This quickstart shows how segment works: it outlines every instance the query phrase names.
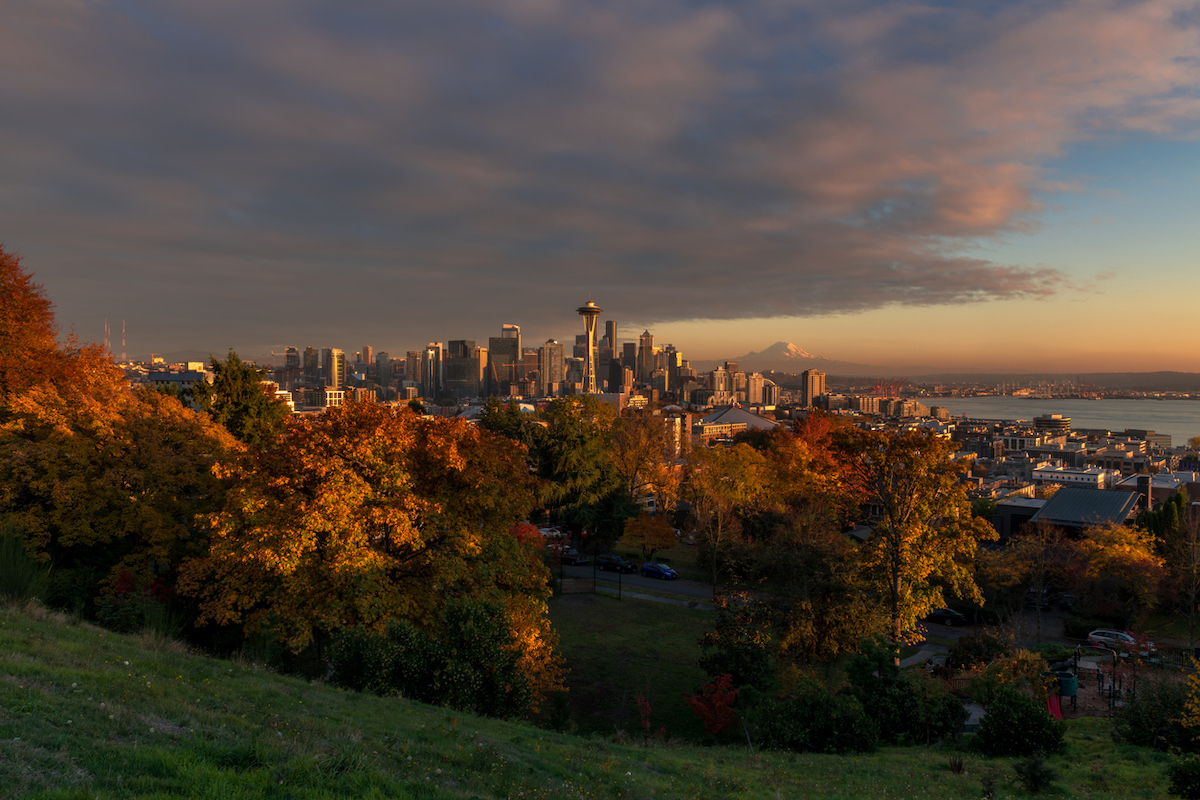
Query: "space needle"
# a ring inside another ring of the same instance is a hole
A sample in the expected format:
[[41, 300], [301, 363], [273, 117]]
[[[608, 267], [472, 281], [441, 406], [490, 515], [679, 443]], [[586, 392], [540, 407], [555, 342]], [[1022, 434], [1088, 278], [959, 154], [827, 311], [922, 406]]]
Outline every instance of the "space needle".
[[597, 321], [602, 309], [589, 299], [587, 304], [578, 308], [576, 312], [584, 318], [586, 337], [586, 355], [584, 369], [584, 393], [589, 394], [597, 394], [596, 377]]

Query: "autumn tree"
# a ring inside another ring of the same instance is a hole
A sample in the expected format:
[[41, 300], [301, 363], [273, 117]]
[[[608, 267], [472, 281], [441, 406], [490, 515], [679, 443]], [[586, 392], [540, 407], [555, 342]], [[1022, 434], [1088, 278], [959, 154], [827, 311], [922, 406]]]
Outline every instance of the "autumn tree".
[[56, 340], [56, 330], [51, 303], [45, 296], [41, 287], [33, 282], [31, 275], [22, 269], [19, 258], [0, 248], [0, 410], [8, 397], [47, 379], [52, 372], [59, 355]]
[[1041, 643], [1042, 597], [1052, 581], [1064, 579], [1074, 545], [1065, 538], [1061, 528], [1041, 522], [1027, 525], [1011, 539], [1007, 547], [988, 553], [983, 560], [989, 583], [998, 588], [1027, 587], [1034, 598], [1037, 642]]
[[54, 565], [57, 586], [73, 595], [59, 600], [90, 603], [99, 591], [113, 592], [117, 585], [139, 591], [153, 583], [171, 585], [181, 564], [202, 551], [205, 533], [197, 518], [219, 502], [221, 486], [212, 473], [214, 462], [237, 449], [237, 443], [221, 428], [172, 399], [146, 388], [130, 389], [122, 372], [94, 347], [70, 354], [71, 380], [38, 384], [9, 399], [9, 416], [0, 423], [0, 518], [22, 531], [28, 552]]
[[957, 484], [957, 468], [951, 459], [953, 444], [923, 432], [861, 432], [851, 440], [855, 449], [850, 476], [878, 513], [873, 532], [859, 552], [865, 577], [878, 589], [890, 618], [890, 634], [896, 643], [914, 634], [919, 619], [935, 608], [945, 605], [942, 586], [947, 586], [958, 595], [980, 603], [982, 599], [973, 577], [973, 561], [980, 540], [996, 539], [996, 533], [987, 522], [973, 518], [964, 492]]
[[802, 664], [828, 662], [844, 653], [856, 651], [861, 640], [879, 634], [885, 629], [887, 621], [858, 567], [855, 544], [823, 513], [794, 513], [778, 526], [757, 551], [761, 564], [757, 573], [778, 589], [777, 646], [779, 657]]
[[1157, 553], [1153, 536], [1139, 529], [1122, 525], [1107, 525], [1086, 529], [1075, 544], [1079, 568], [1073, 581], [1082, 605], [1097, 613], [1132, 620], [1140, 612], [1154, 608], [1158, 603], [1160, 589], [1166, 576], [1162, 559]]
[[643, 559], [651, 560], [657, 551], [674, 547], [677, 543], [675, 531], [668, 518], [663, 515], [643, 512], [636, 517], [625, 521], [624, 535], [620, 541], [621, 546], [641, 549]]
[[1165, 561], [1177, 600], [1177, 604], [1187, 618], [1188, 624], [1188, 645], [1190, 651], [1195, 648], [1197, 620], [1200, 613], [1200, 514], [1190, 510], [1184, 518], [1181, 534], [1165, 543]]
[[207, 413], [214, 421], [223, 426], [240, 441], [251, 446], [257, 446], [274, 440], [283, 431], [283, 423], [288, 414], [288, 407], [265, 392], [262, 383], [266, 373], [245, 362], [231, 348], [224, 362], [212, 357], [211, 363], [214, 378], [212, 383], [200, 382], [186, 392], [200, 409]]
[[666, 464], [667, 442], [662, 418], [646, 414], [631, 414], [615, 418], [611, 430], [611, 442], [608, 452], [614, 468], [630, 501], [635, 503], [646, 493], [656, 491], [661, 483], [664, 472], [673, 472], [673, 464]]
[[501, 604], [513, 625], [512, 638], [536, 696], [560, 684], [561, 668], [546, 614], [549, 572], [512, 531], [534, 504], [534, 489], [522, 447], [463, 421], [421, 418], [407, 408], [395, 409], [374, 403], [351, 403], [313, 420], [292, 418], [277, 446], [243, 456], [222, 471], [231, 486], [223, 508], [209, 519], [212, 530], [209, 552], [188, 567], [182, 587], [201, 601], [201, 621], [242, 625], [248, 633], [269, 632], [296, 653], [333, 632], [352, 628], [381, 633], [389, 620], [407, 620], [420, 627], [437, 623], [449, 598], [469, 598]]
[[730, 447], [696, 448], [688, 456], [685, 495], [691, 504], [693, 512], [693, 526], [700, 544], [701, 554], [708, 566], [714, 597], [717, 593], [719, 577], [727, 566], [733, 543], [739, 539], [741, 529], [740, 516], [754, 509], [766, 493], [767, 462], [762, 454], [747, 444], [740, 443]]

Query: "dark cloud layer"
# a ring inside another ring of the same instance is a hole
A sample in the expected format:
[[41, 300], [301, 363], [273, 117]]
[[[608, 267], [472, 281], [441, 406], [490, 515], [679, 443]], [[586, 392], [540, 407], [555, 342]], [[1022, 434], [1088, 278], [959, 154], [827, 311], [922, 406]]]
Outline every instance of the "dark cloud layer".
[[1075, 142], [1116, 134], [1192, 135], [1200, 115], [1195, 4], [1170, 2], [900, 3], [469, 0], [394, 2], [13, 0], [0, 9], [0, 240], [22, 251], [68, 319], [83, 318], [87, 307], [161, 326], [173, 346], [184, 346], [218, 324], [236, 339], [324, 328], [399, 331], [411, 341], [469, 334], [576, 305], [586, 291], [624, 316], [647, 320], [808, 315], [902, 304], [942, 304], [1054, 294], [1067, 283], [1055, 270], [962, 257], [969, 242], [1033, 226], [1042, 195], [1062, 189], [1042, 169]]

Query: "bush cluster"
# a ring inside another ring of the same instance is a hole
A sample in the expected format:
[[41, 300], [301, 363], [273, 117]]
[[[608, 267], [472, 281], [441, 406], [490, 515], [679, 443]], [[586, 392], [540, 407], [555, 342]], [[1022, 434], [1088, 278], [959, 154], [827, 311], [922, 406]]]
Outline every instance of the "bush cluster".
[[991, 756], [1016, 756], [1047, 755], [1059, 752], [1064, 746], [1065, 727], [1061, 720], [1056, 720], [1050, 716], [1044, 705], [1023, 692], [1003, 685], [996, 690], [983, 718], [974, 741], [976, 746], [985, 754]]
[[962, 668], [989, 663], [1000, 657], [1011, 655], [1012, 648], [1009, 642], [989, 634], [982, 634], [975, 636], [962, 636], [949, 651], [949, 661], [952, 666]]
[[1174, 761], [1168, 768], [1169, 786], [1170, 793], [1189, 800], [1200, 800], [1200, 756], [1192, 754]]
[[761, 708], [763, 723], [761, 729], [763, 747], [800, 752], [841, 753], [874, 751], [878, 738], [878, 726], [867, 714], [859, 700], [851, 694], [835, 694], [817, 681], [804, 681], [793, 696], [767, 701]]
[[1196, 745], [1189, 730], [1185, 728], [1180, 718], [1181, 711], [1188, 699], [1187, 684], [1181, 681], [1162, 678], [1156, 680], [1140, 682], [1136, 694], [1128, 699], [1119, 715], [1114, 720], [1113, 736], [1117, 740], [1148, 747], [1165, 745], [1185, 751], [1195, 750]]
[[435, 633], [421, 629], [407, 621], [393, 621], [382, 635], [358, 629], [347, 630], [335, 638], [331, 651], [332, 682], [345, 688], [383, 695], [394, 695], [489, 716], [507, 718], [524, 713], [532, 698], [529, 683], [519, 669], [520, 652], [514, 647], [509, 621], [500, 604], [468, 599], [449, 600]]

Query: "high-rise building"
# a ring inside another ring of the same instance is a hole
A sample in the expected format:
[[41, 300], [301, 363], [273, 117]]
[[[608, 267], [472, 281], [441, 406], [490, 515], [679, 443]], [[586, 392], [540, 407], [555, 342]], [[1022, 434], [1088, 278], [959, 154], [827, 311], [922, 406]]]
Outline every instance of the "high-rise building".
[[764, 390], [766, 381], [761, 373], [754, 372], [747, 376], [746, 387], [747, 402], [753, 405], [764, 404]]
[[346, 363], [344, 351], [336, 348], [329, 348], [325, 369], [326, 387], [332, 390], [343, 390], [346, 383]]
[[420, 382], [421, 396], [428, 399], [435, 400], [442, 394], [443, 382], [442, 366], [443, 366], [442, 346], [440, 342], [431, 342], [421, 351], [420, 372]]
[[655, 365], [653, 342], [653, 337], [647, 329], [639, 338], [637, 353], [637, 379], [639, 383], [648, 384]]
[[816, 369], [809, 369], [802, 372], [802, 390], [801, 407], [806, 408], [814, 408], [816, 399], [826, 393], [825, 380], [826, 376], [824, 372]]
[[303, 364], [302, 362], [303, 371], [306, 377], [314, 379], [318, 376], [320, 367], [319, 353], [317, 349], [312, 347], [306, 347], [303, 354]]
[[382, 386], [386, 387], [391, 385], [392, 378], [391, 365], [391, 360], [388, 352], [381, 351], [375, 354], [374, 359], [376, 378], [377, 382]]
[[301, 360], [298, 348], [294, 347], [287, 347], [285, 350], [285, 368], [290, 369], [299, 369], [301, 365]]
[[584, 318], [586, 343], [586, 351], [584, 359], [583, 391], [588, 394], [594, 394], [598, 391], [596, 378], [597, 356], [597, 321], [602, 310], [590, 299], [585, 305], [578, 308], [576, 312]]
[[667, 373], [667, 391], [677, 391], [681, 384], [680, 370], [683, 363], [682, 357], [673, 344], [667, 344], [663, 349], [662, 353], [663, 367]]
[[512, 385], [520, 380], [519, 372], [522, 356], [520, 329], [518, 325], [504, 324], [502, 327], [501, 336], [489, 338], [488, 357], [488, 392], [494, 396], [502, 396], [512, 394]]
[[444, 369], [444, 383], [445, 393], [459, 400], [478, 397], [480, 393], [479, 377], [480, 373], [478, 350], [473, 340], [452, 340], [447, 345]]
[[416, 384], [420, 383], [422, 351], [407, 351], [406, 354], [404, 379], [412, 382]]
[[364, 364], [371, 365], [373, 362], [373, 348], [369, 345], [365, 345], [362, 350], [360, 359]]
[[549, 397], [557, 394], [558, 388], [564, 379], [564, 348], [562, 344], [554, 339], [549, 339], [539, 350], [540, 391], [542, 396]]

